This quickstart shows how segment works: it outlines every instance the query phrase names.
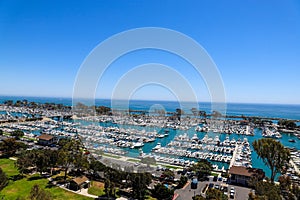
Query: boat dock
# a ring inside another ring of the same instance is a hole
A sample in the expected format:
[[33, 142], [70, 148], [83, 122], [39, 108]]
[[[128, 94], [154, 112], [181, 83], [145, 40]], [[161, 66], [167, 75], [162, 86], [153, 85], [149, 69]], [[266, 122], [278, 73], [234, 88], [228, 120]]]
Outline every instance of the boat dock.
[[234, 150], [233, 154], [229, 167], [229, 169], [232, 167], [236, 159], [237, 152], [238, 148], [238, 146], [236, 146]]

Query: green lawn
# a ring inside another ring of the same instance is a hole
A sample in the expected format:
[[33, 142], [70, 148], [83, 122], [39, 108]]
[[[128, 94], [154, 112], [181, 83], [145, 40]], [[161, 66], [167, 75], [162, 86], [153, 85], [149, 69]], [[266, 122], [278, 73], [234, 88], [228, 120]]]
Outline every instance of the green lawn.
[[0, 159], [0, 166], [4, 172], [5, 172], [8, 177], [11, 177], [19, 174], [19, 173], [16, 167], [15, 166], [15, 161], [8, 159]]
[[52, 195], [53, 199], [62, 200], [70, 199], [79, 200], [89, 200], [93, 198], [90, 198], [86, 197], [66, 191], [56, 186], [52, 187], [48, 185], [48, 180], [44, 178], [42, 178], [38, 175], [33, 175], [28, 178], [24, 178], [13, 182], [11, 181], [8, 186], [3, 189], [0, 193], [0, 196], [5, 196], [5, 199], [10, 200], [14, 200], [20, 197], [27, 199], [31, 190], [32, 187], [36, 184], [37, 184], [42, 188], [48, 190]]
[[142, 162], [140, 160], [136, 159], [130, 159], [132, 158], [126, 160], [129, 162]]
[[122, 158], [119, 156], [105, 153], [104, 152], [103, 156], [109, 157], [117, 159]]
[[[49, 185], [48, 184], [48, 180], [44, 178], [42, 178], [38, 175], [34, 175], [32, 176], [28, 176], [19, 180], [14, 181], [10, 179], [8, 186], [5, 187], [0, 193], [0, 198], [5, 197], [5, 200], [14, 200], [18, 198], [19, 197], [23, 199], [28, 199], [28, 197], [32, 187], [36, 184], [37, 184], [42, 188], [48, 190], [52, 195], [53, 199], [60, 200], [74, 199], [75, 200], [90, 200], [94, 198], [90, 198], [70, 192], [67, 191], [55, 186], [54, 187]], [[0, 159], [0, 165], [1, 167], [8, 177], [11, 177], [19, 174], [18, 170], [15, 168], [14, 163], [15, 161], [8, 159]]]
[[170, 165], [166, 165], [162, 164], [161, 166], [168, 168], [175, 169], [183, 169], [183, 167]]
[[146, 199], [149, 200], [158, 200], [155, 198], [150, 196], [146, 196]]
[[220, 174], [214, 173], [212, 171], [211, 175], [214, 176], [218, 176]]
[[100, 196], [104, 195], [105, 194], [104, 189], [104, 184], [99, 184], [98, 182], [98, 184], [94, 182], [92, 182], [90, 188], [88, 189], [88, 193], [93, 195]]

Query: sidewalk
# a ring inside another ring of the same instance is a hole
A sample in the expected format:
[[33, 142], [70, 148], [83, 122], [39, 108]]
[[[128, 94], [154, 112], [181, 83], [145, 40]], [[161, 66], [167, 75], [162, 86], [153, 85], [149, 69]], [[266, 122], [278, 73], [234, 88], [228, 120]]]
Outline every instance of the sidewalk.
[[67, 191], [78, 194], [89, 197], [94, 198], [96, 198], [99, 197], [94, 195], [88, 194], [88, 191], [87, 193], [88, 189], [82, 189], [78, 191], [76, 191], [70, 190], [66, 188], [62, 185], [63, 186], [58, 186], [61, 188]]

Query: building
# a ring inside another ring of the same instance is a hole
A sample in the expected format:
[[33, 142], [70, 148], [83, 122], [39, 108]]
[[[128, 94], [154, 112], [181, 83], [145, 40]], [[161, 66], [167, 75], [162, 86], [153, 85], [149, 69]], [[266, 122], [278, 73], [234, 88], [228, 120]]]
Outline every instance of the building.
[[229, 180], [231, 184], [235, 184], [244, 186], [248, 186], [248, 184], [249, 180], [253, 177], [257, 178], [257, 180], [262, 180], [265, 176], [265, 174], [263, 170], [262, 169], [252, 168], [248, 168], [241, 166], [233, 166], [229, 169], [229, 173], [230, 177]]
[[89, 179], [85, 176], [80, 176], [82, 177], [77, 177], [71, 180], [69, 185], [69, 189], [76, 191], [81, 190], [83, 188], [89, 188], [90, 184], [90, 183]]
[[45, 146], [50, 146], [54, 144], [57, 140], [56, 137], [55, 137], [51, 135], [43, 134], [39, 136], [38, 137], [38, 144]]

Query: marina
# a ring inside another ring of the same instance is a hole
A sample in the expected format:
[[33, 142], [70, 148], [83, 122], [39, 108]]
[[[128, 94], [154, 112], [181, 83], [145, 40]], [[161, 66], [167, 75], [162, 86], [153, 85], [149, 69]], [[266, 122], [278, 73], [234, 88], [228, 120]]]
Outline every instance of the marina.
[[[285, 145], [292, 148], [298, 148], [297, 143], [300, 141], [295, 132], [291, 133], [280, 133], [276, 124], [268, 124], [260, 126], [242, 119], [219, 119], [183, 116], [180, 121], [176, 120], [170, 120], [169, 116], [149, 115], [129, 115], [121, 112], [114, 115], [84, 116], [80, 117], [76, 116], [70, 111], [49, 111], [45, 112], [25, 108], [19, 109], [19, 108], [0, 106], [1, 114], [1, 118], [19, 119], [17, 122], [10, 122], [2, 123], [0, 128], [7, 133], [19, 129], [24, 131], [26, 138], [30, 138], [34, 139], [41, 134], [47, 134], [55, 136], [59, 138], [64, 137], [69, 137], [80, 138], [88, 149], [94, 154], [106, 153], [135, 158], [141, 158], [147, 156], [153, 157], [157, 162], [181, 166], [189, 166], [201, 159], [208, 159], [213, 165], [216, 170], [226, 170], [233, 166], [258, 167], [262, 167], [262, 161], [258, 159], [256, 154], [253, 150], [251, 143], [256, 139], [263, 137], [271, 137], [280, 141]], [[34, 114], [39, 114], [40, 119], [31, 121], [23, 121], [22, 117], [28, 119], [33, 118]], [[268, 173], [268, 169], [265, 166], [264, 170]], [[72, 116], [70, 119], [63, 115]]]

